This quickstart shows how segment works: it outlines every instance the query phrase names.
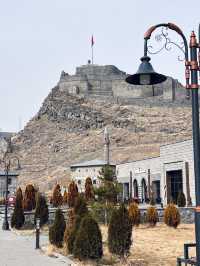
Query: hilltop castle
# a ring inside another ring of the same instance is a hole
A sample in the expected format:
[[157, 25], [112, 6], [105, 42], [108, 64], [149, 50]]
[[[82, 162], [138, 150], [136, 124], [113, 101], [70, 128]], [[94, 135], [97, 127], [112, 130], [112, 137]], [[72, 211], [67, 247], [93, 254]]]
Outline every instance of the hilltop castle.
[[70, 75], [62, 71], [58, 85], [61, 91], [67, 91], [69, 94], [76, 95], [78, 94], [88, 96], [116, 97], [133, 99], [150, 97], [157, 96], [162, 96], [164, 100], [174, 100], [182, 98], [182, 100], [185, 96], [185, 91], [182, 85], [176, 80], [170, 77], [163, 83], [158, 85], [150, 86], [139, 86], [131, 85], [125, 82], [125, 78], [128, 77], [126, 73], [120, 70], [114, 65], [107, 65], [103, 66], [91, 64], [90, 63], [76, 68], [76, 72], [75, 75]]

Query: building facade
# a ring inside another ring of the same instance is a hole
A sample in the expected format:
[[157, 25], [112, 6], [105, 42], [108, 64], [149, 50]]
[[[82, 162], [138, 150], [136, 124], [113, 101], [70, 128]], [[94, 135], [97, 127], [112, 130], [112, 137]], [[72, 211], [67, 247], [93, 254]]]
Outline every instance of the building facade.
[[118, 181], [123, 185], [123, 195], [124, 199], [131, 198], [138, 198], [140, 202], [148, 202], [151, 196], [153, 196], [157, 203], [163, 202], [165, 205], [171, 201], [177, 202], [178, 195], [180, 191], [185, 194], [186, 200], [188, 206], [195, 205], [195, 186], [193, 154], [193, 144], [192, 140], [187, 140], [185, 141], [167, 145], [162, 145], [160, 148], [160, 157], [150, 158], [142, 160], [124, 163], [116, 166], [116, 172]]
[[[71, 172], [71, 177], [76, 183], [78, 187], [79, 192], [84, 192], [85, 190], [85, 182], [88, 176], [89, 177], [90, 177], [92, 181], [94, 187], [98, 187], [100, 183], [100, 181], [98, 177], [100, 176], [100, 171], [101, 171], [103, 167], [107, 165], [107, 161], [103, 160], [92, 160], [90, 161], [86, 161], [81, 163], [75, 164], [70, 166]], [[117, 167], [113, 164], [109, 164], [113, 169], [115, 172], [115, 167]]]

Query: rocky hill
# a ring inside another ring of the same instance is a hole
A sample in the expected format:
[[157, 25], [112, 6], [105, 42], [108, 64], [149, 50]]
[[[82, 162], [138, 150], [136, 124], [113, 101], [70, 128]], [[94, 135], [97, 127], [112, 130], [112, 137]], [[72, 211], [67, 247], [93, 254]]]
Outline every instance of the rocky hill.
[[24, 185], [30, 182], [38, 184], [42, 190], [49, 190], [57, 180], [65, 185], [70, 179], [69, 165], [87, 159], [103, 158], [103, 130], [106, 125], [110, 131], [111, 143], [111, 152], [112, 160], [118, 163], [158, 155], [160, 144], [166, 143], [170, 143], [191, 138], [191, 106], [190, 102], [168, 102], [163, 100], [161, 96], [143, 99], [137, 99], [128, 105], [118, 100], [100, 97], [86, 97], [77, 95], [73, 96], [64, 91], [59, 90], [57, 85], [51, 92], [45, 100], [41, 108], [37, 114], [18, 135], [12, 139], [13, 144], [13, 152], [20, 157], [22, 168], [23, 168], [20, 176], [20, 183]]

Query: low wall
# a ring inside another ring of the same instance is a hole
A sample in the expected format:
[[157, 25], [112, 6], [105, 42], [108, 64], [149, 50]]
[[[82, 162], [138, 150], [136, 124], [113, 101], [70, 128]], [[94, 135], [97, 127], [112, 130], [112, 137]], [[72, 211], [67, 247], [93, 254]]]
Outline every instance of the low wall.
[[[178, 208], [180, 213], [181, 219], [181, 223], [187, 224], [191, 224], [194, 223], [194, 207], [180, 207]], [[163, 222], [164, 210], [163, 208], [157, 208], [159, 220], [159, 222]], [[146, 214], [147, 210], [146, 208], [142, 208], [140, 209], [141, 215], [141, 219], [143, 223], [146, 221]]]

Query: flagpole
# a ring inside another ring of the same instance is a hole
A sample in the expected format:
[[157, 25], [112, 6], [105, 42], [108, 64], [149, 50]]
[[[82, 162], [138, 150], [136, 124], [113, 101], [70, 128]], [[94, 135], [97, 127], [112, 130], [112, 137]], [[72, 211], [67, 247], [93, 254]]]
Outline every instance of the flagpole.
[[92, 52], [92, 65], [93, 63], [93, 45], [91, 46]]
[[94, 39], [92, 34], [91, 41], [91, 49], [92, 59], [91, 57], [92, 61], [91, 59], [93, 65], [94, 59], [93, 53]]

